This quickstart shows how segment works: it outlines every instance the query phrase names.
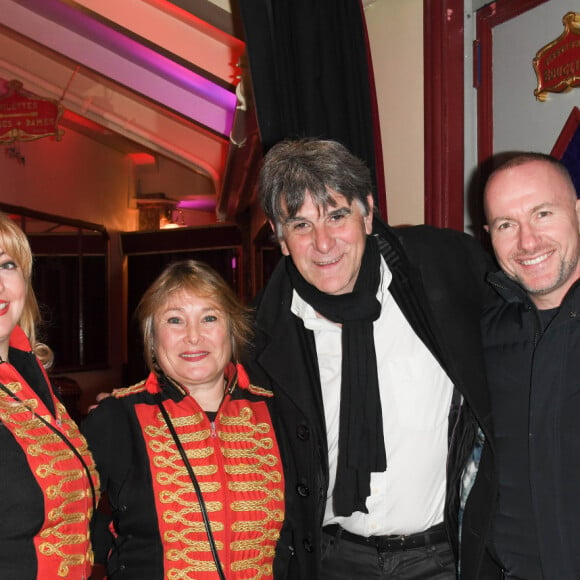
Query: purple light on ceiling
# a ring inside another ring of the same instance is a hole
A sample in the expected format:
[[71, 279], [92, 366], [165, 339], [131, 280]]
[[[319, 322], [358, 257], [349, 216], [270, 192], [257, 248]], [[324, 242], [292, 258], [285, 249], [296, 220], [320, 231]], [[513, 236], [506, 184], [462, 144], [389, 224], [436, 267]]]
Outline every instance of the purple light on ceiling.
[[216, 207], [216, 201], [215, 197], [200, 197], [196, 199], [190, 199], [182, 200], [176, 205], [177, 209], [185, 209], [201, 211], [214, 211]]
[[[229, 133], [237, 101], [235, 93], [213, 82], [113, 29], [92, 18], [87, 14], [57, 0], [17, 0], [20, 5], [64, 27], [139, 66], [177, 86], [198, 96], [225, 110], [228, 118], [224, 134]], [[199, 118], [199, 111], [191, 111], [191, 118], [209, 127], [214, 127], [214, 123], [206, 119]], [[171, 104], [163, 103], [172, 108]]]

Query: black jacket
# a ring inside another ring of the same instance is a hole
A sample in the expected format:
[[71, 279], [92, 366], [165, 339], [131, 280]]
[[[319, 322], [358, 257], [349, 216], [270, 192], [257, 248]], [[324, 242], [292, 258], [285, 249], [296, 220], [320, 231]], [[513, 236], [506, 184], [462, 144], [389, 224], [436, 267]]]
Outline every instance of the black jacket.
[[[484, 549], [496, 487], [492, 458], [490, 412], [481, 347], [480, 320], [484, 295], [487, 289], [484, 279], [488, 264], [486, 255], [475, 240], [462, 233], [422, 226], [394, 230], [375, 219], [375, 233], [379, 234], [379, 247], [393, 275], [390, 291], [415, 331], [441, 364], [466, 402], [459, 414], [451, 417], [450, 426], [458, 425], [450, 442], [448, 469], [448, 500], [446, 506], [446, 522], [454, 550], [458, 555], [457, 524], [459, 479], [472, 448], [478, 423], [489, 440], [483, 451], [479, 473], [464, 514], [461, 555], [463, 579], [497, 578], [498, 569], [487, 560]], [[279, 547], [279, 565], [289, 560], [289, 578], [316, 580], [320, 563], [322, 523], [328, 480], [327, 441], [317, 361], [312, 333], [300, 331], [302, 321], [291, 313], [292, 289], [282, 260], [258, 301], [256, 316], [257, 332], [252, 360], [246, 363], [252, 380], [273, 390], [279, 416], [284, 425], [290, 451], [287, 467], [287, 529]]]
[[[501, 534], [511, 522], [501, 519], [506, 512], [522, 511], [520, 495], [510, 496], [510, 486], [515, 486], [518, 478], [529, 497], [525, 500], [529, 510], [522, 515], [530, 520], [528, 528], [535, 527], [535, 534], [528, 534], [527, 547], [534, 541], [541, 571], [533, 576], [548, 579], [565, 579], [580, 578], [580, 500], [580, 282], [570, 289], [554, 317], [546, 328], [542, 330], [540, 315], [523, 289], [501, 273], [489, 277], [501, 298], [487, 309], [483, 321], [483, 332], [495, 428], [503, 437], [497, 440], [497, 459], [502, 481], [510, 484], [500, 488], [500, 508], [496, 530]], [[506, 536], [499, 535], [498, 553], [509, 568], [514, 537], [501, 541]], [[513, 479], [511, 474], [518, 461], [524, 462], [520, 466]], [[522, 542], [521, 537], [515, 535], [515, 540]]]

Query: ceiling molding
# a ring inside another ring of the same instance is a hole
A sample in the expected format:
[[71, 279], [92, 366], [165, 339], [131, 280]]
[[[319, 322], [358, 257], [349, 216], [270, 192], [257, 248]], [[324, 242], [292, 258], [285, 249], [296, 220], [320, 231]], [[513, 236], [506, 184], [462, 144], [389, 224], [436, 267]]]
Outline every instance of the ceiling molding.
[[244, 42], [207, 23], [193, 14], [174, 4], [165, 0], [125, 0], [117, 2], [104, 2], [100, 0], [75, 0], [72, 4], [86, 9], [93, 19], [101, 18], [120, 27], [125, 34], [137, 36], [152, 43], [159, 49], [163, 50], [186, 63], [190, 63], [223, 81], [233, 88], [237, 84], [239, 73], [238, 62], [245, 49]]
[[75, 69], [73, 63], [51, 59], [48, 55], [37, 52], [34, 48], [0, 33], [0, 56], [19, 55], [16, 63], [0, 57], [0, 76], [6, 81], [14, 79], [21, 81], [28, 91], [59, 101], [65, 108], [98, 124], [103, 128], [208, 176], [212, 182], [216, 193], [220, 191], [224, 161], [230, 141], [203, 129], [187, 121], [142, 99], [119, 86], [84, 69]]
[[[237, 102], [235, 87], [239, 81], [240, 61], [244, 51], [243, 42], [192, 13], [189, 2], [175, 3], [164, 0], [121, 0], [115, 3], [99, 0], [3, 0], [0, 15], [0, 78], [20, 80], [29, 91], [58, 101], [73, 114], [64, 117], [64, 122], [74, 128], [79, 116], [91, 121], [77, 130], [91, 133], [97, 140], [115, 147], [114, 136], [119, 135], [125, 141], [118, 144], [118, 151], [143, 150], [164, 156], [208, 178], [213, 190], [202, 193], [219, 196], [222, 190]], [[194, 0], [211, 12], [223, 12], [217, 7], [202, 0]]]
[[5, 26], [94, 71], [158, 103], [223, 135], [230, 134], [236, 103], [235, 94], [93, 19], [56, 0], [4, 0], [0, 20]]

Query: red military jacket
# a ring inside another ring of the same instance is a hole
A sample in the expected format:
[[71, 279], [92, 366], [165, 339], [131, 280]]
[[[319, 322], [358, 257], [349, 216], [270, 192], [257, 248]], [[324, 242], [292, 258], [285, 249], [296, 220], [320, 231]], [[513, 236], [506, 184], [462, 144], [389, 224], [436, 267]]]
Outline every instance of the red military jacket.
[[0, 506], [2, 516], [0, 523], [0, 577], [9, 580], [43, 579], [54, 580], [65, 578], [72, 580], [83, 580], [89, 577], [93, 559], [89, 531], [93, 507], [97, 504], [98, 478], [93, 460], [84, 438], [64, 407], [53, 393], [46, 373], [32, 352], [28, 339], [20, 328], [16, 326], [10, 338], [9, 362], [0, 362]]
[[222, 568], [228, 580], [256, 578], [269, 579], [273, 577], [273, 559], [284, 516], [284, 482], [280, 454], [267, 403], [271, 393], [250, 384], [244, 368], [231, 366], [229, 386], [215, 419], [210, 419], [189, 394], [178, 386], [151, 374], [146, 381], [129, 388], [117, 390], [88, 416], [83, 428], [96, 459], [103, 486], [108, 495], [112, 510], [108, 538], [97, 541], [97, 561], [106, 561], [109, 575], [123, 570], [122, 578], [189, 578], [214, 580], [218, 577], [202, 518], [199, 499], [173, 436], [159, 406], [160, 402], [166, 411], [200, 486]]

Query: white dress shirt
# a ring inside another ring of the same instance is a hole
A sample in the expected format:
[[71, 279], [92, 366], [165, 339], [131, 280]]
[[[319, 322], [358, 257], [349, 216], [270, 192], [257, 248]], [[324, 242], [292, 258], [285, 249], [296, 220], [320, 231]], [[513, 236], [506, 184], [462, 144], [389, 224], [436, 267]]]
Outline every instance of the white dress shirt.
[[392, 276], [385, 262], [381, 258], [381, 281], [377, 295], [382, 307], [380, 316], [374, 323], [374, 334], [387, 461], [387, 469], [384, 473], [371, 473], [371, 493], [366, 503], [369, 513], [356, 512], [348, 517], [335, 516], [333, 509], [332, 496], [336, 483], [338, 449], [341, 373], [341, 326], [321, 317], [294, 291], [291, 309], [314, 334], [322, 388], [329, 454], [329, 486], [324, 525], [338, 523], [346, 530], [363, 536], [417, 533], [443, 521], [446, 481], [446, 464], [448, 444], [448, 419], [453, 389], [451, 381], [430, 352], [411, 328], [389, 291]]

